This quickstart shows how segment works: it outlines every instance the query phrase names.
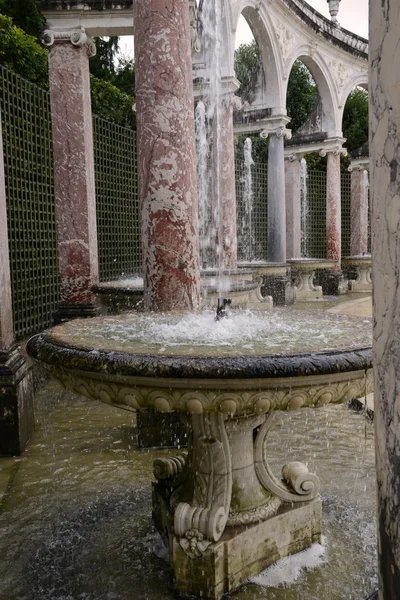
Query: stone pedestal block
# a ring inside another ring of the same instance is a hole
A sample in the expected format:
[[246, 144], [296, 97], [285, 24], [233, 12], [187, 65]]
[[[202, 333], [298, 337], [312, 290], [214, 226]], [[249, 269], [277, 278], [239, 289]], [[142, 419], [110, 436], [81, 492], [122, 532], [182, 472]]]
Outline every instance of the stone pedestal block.
[[330, 270], [320, 271], [319, 277], [319, 281], [322, 286], [323, 294], [326, 295], [338, 295], [347, 294], [349, 290], [349, 286], [348, 279], [342, 271]]
[[262, 296], [272, 296], [274, 306], [281, 306], [293, 304], [294, 300], [294, 291], [291, 278], [291, 275], [286, 274], [274, 275], [271, 274], [263, 276], [263, 282], [261, 288]]
[[181, 420], [181, 414], [177, 412], [169, 413], [162, 413], [152, 410], [146, 411], [137, 411], [137, 447], [143, 449], [148, 448], [173, 448], [186, 447], [187, 443], [187, 428]]
[[8, 351], [0, 351], [0, 455], [12, 456], [21, 454], [32, 435], [34, 427], [33, 400], [33, 383], [32, 374], [18, 348], [14, 348]]
[[306, 549], [313, 544], [321, 542], [321, 531], [322, 511], [320, 498], [291, 507], [281, 508], [277, 514], [264, 521], [226, 528], [220, 540], [206, 549], [204, 553], [193, 559], [185, 552], [179, 540], [172, 532], [173, 515], [169, 508], [169, 497], [158, 483], [154, 485], [153, 492], [153, 517], [155, 525], [170, 549], [171, 560], [175, 574], [173, 586], [177, 592], [206, 599], [217, 600], [225, 593], [233, 591], [250, 577], [256, 575], [278, 560]]

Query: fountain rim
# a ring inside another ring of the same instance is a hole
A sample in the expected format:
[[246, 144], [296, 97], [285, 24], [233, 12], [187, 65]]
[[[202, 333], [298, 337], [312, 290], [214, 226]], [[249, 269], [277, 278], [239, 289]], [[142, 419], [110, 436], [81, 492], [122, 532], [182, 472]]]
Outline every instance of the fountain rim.
[[262, 354], [246, 356], [232, 356], [226, 357], [173, 355], [137, 354], [119, 350], [97, 349], [93, 347], [73, 345], [53, 337], [51, 330], [33, 336], [27, 343], [27, 352], [33, 358], [48, 365], [94, 373], [123, 376], [132, 376], [166, 378], [215, 379], [221, 380], [232, 379], [267, 379], [336, 374], [370, 369], [372, 365], [372, 347], [345, 348], [303, 353], [281, 354]]

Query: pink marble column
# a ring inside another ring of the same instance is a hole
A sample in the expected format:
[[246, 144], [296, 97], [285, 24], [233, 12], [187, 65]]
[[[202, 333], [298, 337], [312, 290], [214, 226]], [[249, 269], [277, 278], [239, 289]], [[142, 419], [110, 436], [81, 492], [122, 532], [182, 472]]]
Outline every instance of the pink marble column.
[[233, 108], [230, 93], [224, 99], [222, 104], [223, 108], [221, 133], [222, 151], [222, 211], [223, 233], [223, 260], [224, 268], [230, 270], [235, 270], [237, 267], [237, 239], [236, 206], [235, 171], [234, 140], [233, 123]]
[[199, 245], [197, 225], [198, 214], [192, 73], [191, 56], [191, 38], [187, 0], [144, 0], [134, 3], [136, 91], [138, 150], [139, 193], [141, 205], [145, 305], [148, 310], [165, 311], [176, 309], [196, 310], [199, 306]]
[[340, 151], [328, 152], [327, 159], [327, 176], [326, 221], [327, 225], [326, 230], [327, 258], [332, 260], [336, 260], [340, 264], [335, 268], [340, 270], [341, 250], [341, 187], [340, 164]]
[[350, 243], [350, 252], [351, 256], [356, 256], [368, 253], [368, 171], [362, 168], [354, 167], [350, 167], [351, 173], [351, 220]]
[[33, 399], [33, 388], [32, 373], [14, 341], [12, 303], [8, 238], [4, 163], [1, 118], [0, 114], [0, 381], [0, 456], [13, 456], [21, 454], [30, 438], [34, 428]]
[[6, 351], [11, 345], [14, 339], [13, 330], [12, 300], [11, 289], [8, 236], [5, 184], [3, 146], [1, 119], [0, 117], [0, 351]]
[[51, 103], [56, 211], [61, 281], [61, 297], [60, 316], [75, 314], [90, 314], [94, 309], [95, 297], [91, 291], [91, 286], [98, 281], [98, 263], [92, 123], [89, 71], [89, 56], [93, 49], [93, 45], [82, 29], [62, 34], [47, 30], [42, 37], [43, 44], [49, 48], [49, 74]]
[[292, 155], [285, 160], [285, 187], [286, 209], [286, 255], [288, 259], [301, 257], [301, 156]]

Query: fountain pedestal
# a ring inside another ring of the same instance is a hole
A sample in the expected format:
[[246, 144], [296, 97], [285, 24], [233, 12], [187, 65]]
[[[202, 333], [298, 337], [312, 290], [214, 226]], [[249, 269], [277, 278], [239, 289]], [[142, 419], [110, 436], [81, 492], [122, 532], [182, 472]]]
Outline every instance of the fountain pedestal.
[[[154, 464], [154, 473], [158, 481], [153, 488], [153, 518], [157, 528], [168, 541], [174, 574], [174, 587], [179, 592], [215, 600], [225, 593], [233, 590], [247, 579], [283, 557], [305, 549], [321, 539], [321, 502], [319, 496], [319, 480], [300, 462], [290, 462], [282, 468], [282, 480], [275, 477], [267, 462], [266, 439], [273, 420], [273, 413], [234, 417], [225, 411], [235, 410], [235, 401], [226, 399], [221, 407], [226, 413], [192, 414], [189, 430], [189, 454], [181, 454], [174, 458], [157, 459]], [[263, 411], [269, 402], [260, 397], [256, 404]]]
[[372, 293], [372, 281], [371, 277], [372, 263], [371, 255], [366, 255], [364, 256], [353, 256], [342, 258], [342, 265], [348, 268], [355, 268], [357, 274], [355, 280], [349, 278], [349, 289], [353, 292], [361, 292]]
[[323, 290], [321, 286], [314, 284], [315, 273], [317, 269], [321, 269], [330, 270], [337, 264], [336, 261], [320, 259], [292, 259], [287, 261], [296, 273], [297, 277], [294, 288], [296, 301], [304, 301], [321, 299], [323, 296]]

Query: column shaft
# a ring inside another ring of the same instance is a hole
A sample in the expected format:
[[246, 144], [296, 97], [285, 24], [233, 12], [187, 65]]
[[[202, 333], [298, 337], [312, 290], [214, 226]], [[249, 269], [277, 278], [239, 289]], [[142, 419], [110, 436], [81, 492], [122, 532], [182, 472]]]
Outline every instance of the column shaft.
[[198, 219], [195, 147], [194, 138], [194, 113], [188, 0], [147, 0], [134, 3], [137, 127], [138, 135], [138, 168], [142, 223], [143, 265], [146, 308], [150, 310], [197, 309], [199, 305], [199, 260]]
[[57, 229], [59, 245], [59, 260], [61, 279], [61, 305], [72, 307], [81, 306], [83, 312], [93, 306], [95, 298], [90, 289], [93, 283], [98, 282], [98, 266], [93, 146], [88, 53], [88, 46], [73, 46], [70, 40], [56, 41], [49, 50], [49, 70], [52, 122]]
[[284, 138], [275, 134], [270, 134], [269, 138], [268, 161], [268, 245], [267, 252], [269, 261], [282, 263], [286, 262], [286, 219], [285, 196], [285, 178], [284, 155]]
[[341, 258], [341, 187], [340, 164], [340, 153], [329, 152], [327, 156], [327, 187], [326, 210], [326, 220], [327, 224], [326, 233], [327, 258], [340, 262]]
[[373, 356], [374, 372], [375, 434], [378, 504], [378, 548], [380, 587], [379, 600], [400, 600], [400, 473], [399, 469], [400, 437], [400, 286], [399, 278], [400, 264], [400, 156], [399, 126], [400, 104], [398, 73], [394, 67], [400, 60], [399, 32], [400, 28], [400, 0], [370, 2], [370, 39], [369, 52], [370, 74], [370, 125], [372, 224], [374, 326]]
[[286, 212], [286, 254], [288, 259], [301, 257], [301, 162], [297, 157], [293, 160], [289, 159], [285, 160], [285, 190]]
[[6, 198], [4, 164], [2, 128], [0, 114], [0, 455], [16, 455], [21, 453], [31, 436], [34, 428], [32, 374], [14, 341], [11, 286], [7, 220]]
[[368, 253], [368, 186], [367, 184], [368, 172], [364, 170], [353, 169], [351, 173], [351, 220], [350, 243], [350, 255], [356, 256]]

